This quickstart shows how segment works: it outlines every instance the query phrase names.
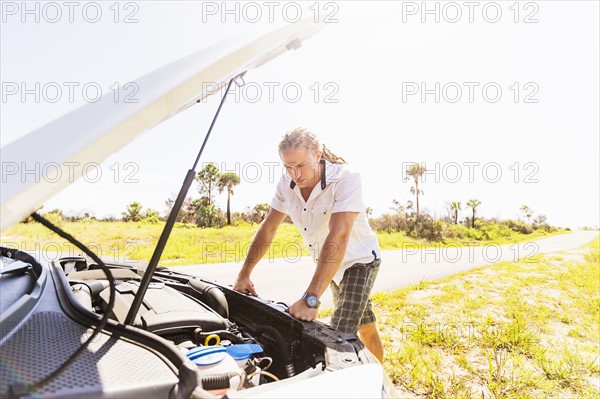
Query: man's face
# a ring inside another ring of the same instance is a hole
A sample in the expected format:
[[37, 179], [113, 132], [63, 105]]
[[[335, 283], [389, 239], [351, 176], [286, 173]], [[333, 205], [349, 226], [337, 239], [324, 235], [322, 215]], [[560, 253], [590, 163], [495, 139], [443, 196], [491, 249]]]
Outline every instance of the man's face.
[[313, 188], [320, 179], [319, 168], [319, 163], [321, 156], [321, 151], [319, 151], [315, 154], [310, 153], [307, 149], [303, 148], [295, 149], [290, 148], [281, 151], [280, 155], [286, 169], [287, 175], [296, 183], [299, 188]]

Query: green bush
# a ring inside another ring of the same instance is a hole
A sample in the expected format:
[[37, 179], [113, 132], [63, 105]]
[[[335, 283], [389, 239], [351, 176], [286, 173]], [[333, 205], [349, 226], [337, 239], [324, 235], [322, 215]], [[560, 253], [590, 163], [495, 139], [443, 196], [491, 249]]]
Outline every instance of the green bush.
[[441, 241], [443, 238], [443, 229], [445, 223], [441, 221], [428, 220], [421, 224], [421, 228], [419, 232], [419, 237], [431, 241]]
[[469, 236], [470, 232], [468, 231], [471, 229], [463, 225], [457, 224], [456, 225], [452, 224], [451, 225], [447, 225], [445, 229], [444, 230], [444, 236], [445, 238], [454, 239], [462, 239]]
[[504, 224], [513, 231], [523, 234], [530, 234], [534, 231], [533, 230], [531, 226], [521, 221], [515, 220], [506, 220], [502, 222]]
[[510, 237], [513, 232], [507, 225], [490, 222], [482, 221], [478, 228], [482, 233], [486, 240], [498, 240], [506, 237]]
[[542, 223], [544, 224], [535, 224], [531, 227], [533, 227], [533, 230], [541, 230], [550, 233], [557, 231], [557, 229], [553, 226], [552, 226], [547, 223]]
[[148, 208], [144, 213], [144, 218], [148, 219], [149, 218], [155, 218], [158, 220], [160, 216], [158, 211]]
[[470, 225], [456, 224], [452, 224], [442, 220], [436, 220], [430, 215], [426, 213], [421, 213], [417, 219], [415, 215], [406, 215], [399, 213], [397, 214], [385, 214], [378, 218], [370, 220], [370, 224], [375, 231], [385, 232], [389, 233], [396, 232], [404, 232], [408, 237], [433, 241], [442, 241], [448, 239], [482, 241], [488, 241], [501, 240], [510, 237], [516, 232], [522, 234], [531, 234], [533, 230], [531, 226], [519, 221], [509, 220], [501, 222], [495, 219], [476, 219], [475, 228], [470, 227]]
[[406, 219], [407, 234], [409, 237], [425, 239], [431, 241], [441, 241], [443, 238], [444, 222], [434, 220], [431, 215], [424, 213], [417, 216], [412, 216]]
[[394, 214], [384, 214], [380, 217], [375, 219], [371, 219], [369, 222], [372, 228], [376, 231], [384, 231], [388, 233], [403, 231], [408, 231], [408, 219], [405, 215], [398, 213]]
[[402, 212], [385, 214], [377, 218], [370, 219], [369, 223], [375, 232], [385, 232], [389, 234], [399, 232], [412, 239], [421, 239], [429, 241], [487, 241], [512, 242], [522, 235], [529, 235], [536, 231], [536, 235], [543, 235], [542, 232], [555, 233], [558, 229], [545, 223], [537, 223], [532, 226], [519, 220], [504, 220], [479, 218], [475, 219], [475, 228], [470, 227], [470, 220], [467, 218], [464, 224], [453, 224], [453, 220], [446, 218], [438, 220], [426, 212], [420, 213], [418, 220], [414, 214], [409, 215]]
[[197, 226], [202, 227], [223, 227], [226, 223], [226, 219], [224, 214], [219, 208], [214, 205], [199, 205], [196, 212], [197, 218]]
[[481, 241], [487, 239], [488, 235], [485, 231], [483, 231], [462, 225], [458, 224], [459, 225], [448, 225], [444, 231], [444, 239], [466, 239], [470, 240]]
[[126, 222], [137, 222], [142, 220], [142, 213], [141, 215], [142, 206], [139, 202], [135, 201], [126, 206], [126, 211], [122, 213], [122, 220]]

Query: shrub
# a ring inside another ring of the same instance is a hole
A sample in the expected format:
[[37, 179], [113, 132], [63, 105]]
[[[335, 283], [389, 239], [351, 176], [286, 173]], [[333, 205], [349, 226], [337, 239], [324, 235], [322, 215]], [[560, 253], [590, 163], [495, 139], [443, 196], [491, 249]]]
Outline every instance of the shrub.
[[450, 224], [452, 225], [447, 225], [445, 229], [444, 230], [444, 236], [445, 238], [456, 239], [461, 239], [467, 237], [469, 237], [470, 232], [468, 231], [471, 229], [463, 225], [457, 224], [458, 225]]
[[253, 223], [260, 224], [264, 219], [270, 210], [269, 204], [265, 203], [256, 204], [252, 209], [248, 208], [245, 215], [245, 220], [252, 224]]
[[523, 234], [531, 234], [533, 231], [532, 227], [525, 223], [521, 221], [515, 220], [506, 220], [502, 222], [507, 226], [513, 231]]
[[541, 230], [549, 233], [557, 230], [556, 228], [552, 226], [547, 223], [542, 223], [544, 224], [534, 224], [533, 226], [533, 230]]
[[144, 213], [144, 217], [147, 218], [151, 218], [153, 217], [157, 219], [160, 217], [159, 212], [150, 208], [148, 208]]
[[196, 215], [197, 217], [196, 224], [200, 227], [217, 227], [219, 228], [224, 226], [226, 222], [225, 216], [219, 208], [214, 205], [200, 205], [197, 209]]
[[122, 213], [122, 220], [126, 222], [132, 221], [133, 222], [137, 222], [141, 220], [142, 220], [142, 216], [141, 212], [142, 206], [139, 202], [135, 201], [126, 206], [126, 211]]
[[441, 241], [443, 238], [443, 233], [445, 222], [441, 221], [434, 221], [432, 220], [427, 223], [424, 223], [420, 232], [420, 237], [430, 241]]
[[388, 233], [403, 231], [407, 231], [408, 225], [407, 218], [405, 215], [398, 213], [394, 214], [384, 214], [380, 217], [375, 219], [371, 219], [369, 222], [372, 228], [377, 231], [384, 231]]
[[[501, 238], [508, 237], [512, 234], [512, 230], [505, 225], [487, 221], [482, 221], [480, 226], [478, 226], [480, 231], [482, 232], [486, 240], [497, 240]], [[478, 224], [476, 220], [476, 225]]]
[[407, 234], [409, 237], [425, 239], [431, 241], [441, 241], [443, 238], [444, 222], [434, 220], [432, 216], [426, 213], [421, 213], [418, 217], [412, 216], [406, 219], [407, 223]]

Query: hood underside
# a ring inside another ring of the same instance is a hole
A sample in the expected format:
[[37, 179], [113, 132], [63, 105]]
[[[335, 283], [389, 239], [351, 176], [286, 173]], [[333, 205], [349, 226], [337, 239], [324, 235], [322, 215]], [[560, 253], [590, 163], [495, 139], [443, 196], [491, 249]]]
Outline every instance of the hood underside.
[[93, 162], [99, 163], [126, 145], [138, 135], [216, 92], [232, 79], [250, 69], [258, 67], [288, 50], [298, 48], [303, 41], [318, 31], [321, 27], [308, 19], [265, 33], [247, 35], [223, 42], [190, 55], [135, 80], [140, 90], [136, 95], [137, 103], [115, 103], [111, 93], [106, 94], [98, 102], [85, 105], [1, 148], [3, 171], [0, 216], [0, 231], [3, 231], [27, 217], [52, 196], [80, 177], [83, 172], [81, 168], [71, 168], [69, 173], [62, 173], [55, 179], [40, 179], [36, 174], [21, 174], [20, 170], [36, 170], [36, 165], [62, 167]]

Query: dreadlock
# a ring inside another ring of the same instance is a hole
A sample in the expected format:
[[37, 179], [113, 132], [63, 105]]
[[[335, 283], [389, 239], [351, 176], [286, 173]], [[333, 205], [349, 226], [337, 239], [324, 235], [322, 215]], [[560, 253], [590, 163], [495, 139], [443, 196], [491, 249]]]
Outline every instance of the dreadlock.
[[322, 151], [322, 158], [334, 164], [347, 164], [347, 162], [341, 157], [332, 152], [332, 151], [323, 144], [321, 144], [317, 136], [313, 133], [304, 128], [298, 127], [284, 134], [278, 146], [279, 152], [289, 148], [297, 149], [301, 147], [305, 148], [310, 152], [315, 153], [320, 150]]

